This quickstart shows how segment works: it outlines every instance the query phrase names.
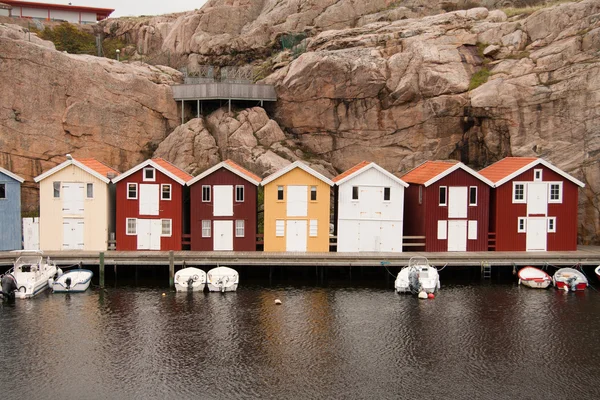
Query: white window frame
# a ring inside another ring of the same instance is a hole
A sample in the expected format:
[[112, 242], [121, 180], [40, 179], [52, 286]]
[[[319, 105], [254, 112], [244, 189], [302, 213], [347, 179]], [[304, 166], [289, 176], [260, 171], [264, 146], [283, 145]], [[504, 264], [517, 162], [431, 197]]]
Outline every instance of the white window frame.
[[[211, 186], [209, 185], [202, 185], [202, 202], [205, 203], [210, 203], [211, 201]], [[205, 189], [207, 189], [207, 193], [208, 195], [206, 199], [205, 197]], [[210, 237], [209, 235], [208, 237]]]
[[3, 197], [0, 197], [0, 200], [4, 200], [7, 199], [7, 185], [4, 183], [0, 183], [0, 187], [3, 187], [4, 191], [3, 189], [4, 194]]
[[[310, 201], [315, 201], [317, 201], [318, 197], [317, 195], [318, 191], [317, 190], [317, 186], [311, 186], [310, 189]], [[313, 199], [313, 192], [314, 194], [314, 200]]]
[[[146, 182], [155, 182], [156, 180], [156, 169], [152, 167], [147, 167], [143, 168], [143, 181]], [[146, 174], [147, 171], [152, 171], [152, 177], [150, 178], [147, 177]]]
[[467, 239], [470, 240], [477, 240], [478, 228], [478, 221], [476, 220], [468, 220], [467, 231]]
[[[352, 186], [351, 199], [353, 201], [359, 201], [360, 195], [359, 196], [360, 190], [358, 186]], [[354, 197], [354, 193], [356, 190], [356, 198]]]
[[[244, 202], [245, 198], [245, 186], [243, 185], [237, 185], [236, 184], [235, 189], [236, 202]], [[241, 200], [240, 197], [238, 195], [238, 190], [241, 189]]]
[[[524, 217], [518, 217], [517, 226], [517, 232], [520, 233], [526, 233], [527, 231], [527, 219]], [[521, 222], [523, 222], [523, 226], [521, 229]]]
[[[441, 186], [439, 187], [438, 198], [439, 206], [447, 206], [448, 204], [448, 187], [446, 186]], [[444, 202], [441, 201], [441, 194], [443, 188], [444, 190]]]
[[542, 181], [542, 169], [534, 169], [534, 180], [535, 182], [539, 182]]
[[[161, 200], [170, 201], [172, 200], [172, 185], [170, 184], [161, 184], [160, 191], [160, 198]], [[169, 198], [165, 198], [163, 195], [164, 193], [163, 188], [164, 188], [167, 187], [169, 188], [168, 192], [169, 194]]]
[[318, 220], [314, 219], [311, 219], [309, 222], [309, 237], [317, 237], [318, 235]]
[[53, 184], [53, 198], [56, 199], [60, 199], [61, 197], [61, 182], [59, 181], [54, 181]]
[[[285, 201], [285, 193], [284, 186], [279, 185], [278, 187], [277, 185], [277, 201]], [[281, 198], [279, 198], [279, 194], [281, 193]]]
[[235, 223], [235, 237], [245, 237], [245, 221], [243, 220], [236, 220]]
[[[135, 218], [126, 218], [126, 235], [129, 236], [136, 236], [137, 234], [137, 219]], [[129, 223], [130, 221], [134, 221], [134, 228], [133, 232], [130, 232], [129, 227]]]
[[[562, 203], [563, 195], [563, 182], [550, 182], [548, 185], [548, 203]], [[554, 185], [558, 185], [558, 189], [559, 191], [558, 195], [558, 199], [552, 199], [552, 186]]]
[[[547, 232], [550, 233], [556, 233], [556, 217], [549, 217], [547, 220]], [[552, 228], [551, 226], [552, 223]]]
[[[526, 203], [527, 201], [526, 191], [527, 192], [526, 188], [526, 184], [523, 182], [513, 182], [512, 201], [512, 203]], [[519, 184], [523, 187], [523, 198], [521, 199], [516, 199], [516, 189]]]
[[[391, 187], [384, 187], [383, 190], [383, 201], [387, 203], [387, 202], [391, 202]], [[387, 200], [385, 199], [386, 189], [388, 190], [389, 194], [389, 199]]]
[[[86, 183], [86, 199], [94, 199], [94, 184], [92, 183]], [[91, 189], [91, 196], [89, 196], [90, 192], [90, 187]]]
[[[138, 184], [137, 183], [129, 182], [127, 184], [127, 199], [138, 199], [138, 195], [139, 193], [138, 188]], [[129, 190], [130, 185], [133, 185], [135, 188], [135, 197], [130, 197], [130, 188]]]
[[[478, 187], [476, 186], [470, 186], [469, 189], [469, 206], [477, 206], [478, 200], [477, 202], [478, 196]], [[471, 192], [474, 188], [475, 192], [475, 202], [471, 202]]]
[[285, 220], [276, 220], [275, 231], [276, 238], [277, 237], [284, 237], [285, 235]]
[[[172, 235], [172, 219], [161, 219], [161, 237], [171, 237]], [[168, 235], [167, 233], [164, 233], [164, 224], [167, 220], [169, 223], [168, 227], [169, 229]]]
[[210, 220], [202, 220], [202, 237], [205, 238], [210, 238], [212, 233], [212, 221]]
[[446, 220], [438, 220], [437, 223], [437, 239], [440, 240], [447, 240], [447, 231], [448, 221]]

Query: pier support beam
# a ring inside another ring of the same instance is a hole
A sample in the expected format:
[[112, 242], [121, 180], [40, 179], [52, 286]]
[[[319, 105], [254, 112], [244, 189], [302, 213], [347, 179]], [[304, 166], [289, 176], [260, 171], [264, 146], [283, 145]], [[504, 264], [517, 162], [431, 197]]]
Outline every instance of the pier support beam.
[[100, 252], [99, 255], [99, 270], [100, 278], [99, 282], [100, 288], [104, 288], [105, 284], [105, 271], [104, 256], [104, 252]]
[[172, 288], [174, 287], [174, 253], [171, 249], [171, 251], [169, 251], [169, 287]]

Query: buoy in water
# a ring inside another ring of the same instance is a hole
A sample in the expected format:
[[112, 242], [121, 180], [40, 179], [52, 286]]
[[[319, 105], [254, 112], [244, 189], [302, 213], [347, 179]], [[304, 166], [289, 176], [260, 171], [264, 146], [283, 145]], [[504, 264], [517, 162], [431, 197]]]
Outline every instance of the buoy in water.
[[432, 293], [429, 293], [428, 296], [429, 299], [434, 299], [435, 297], [436, 296]]
[[162, 296], [166, 296], [166, 293], [162, 293]]
[[275, 302], [276, 305], [281, 305], [282, 303], [280, 299], [276, 299]]
[[421, 299], [427, 299], [428, 297], [427, 293], [425, 291], [421, 291], [418, 295], [418, 298]]

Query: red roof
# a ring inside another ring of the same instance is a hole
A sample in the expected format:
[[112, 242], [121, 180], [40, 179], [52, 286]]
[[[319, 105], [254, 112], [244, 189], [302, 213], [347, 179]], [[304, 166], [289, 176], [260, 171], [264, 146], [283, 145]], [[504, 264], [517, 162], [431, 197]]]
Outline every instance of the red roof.
[[245, 175], [251, 179], [255, 180], [257, 182], [261, 182], [262, 180], [261, 178], [249, 171], [240, 166], [233, 161], [229, 159], [228, 159], [223, 162]]
[[535, 157], [507, 157], [483, 169], [479, 173], [488, 179], [495, 183], [516, 172], [522, 168], [537, 160]]
[[371, 164], [371, 162], [366, 161], [362, 161], [344, 172], [341, 174], [337, 176], [332, 179], [333, 182], [337, 182], [350, 175]]
[[97, 160], [93, 158], [85, 158], [81, 159], [75, 160], [89, 168], [97, 172], [104, 177], [108, 177], [108, 174], [111, 173], [115, 175], [113, 176], [118, 176], [120, 173], [114, 169]]
[[91, 7], [80, 6], [63, 4], [55, 4], [36, 2], [24, 1], [2, 0], [2, 3], [10, 5], [14, 7], [24, 7], [39, 8], [59, 10], [65, 10], [87, 12], [91, 12], [108, 16], [114, 11], [114, 9]]
[[192, 179], [193, 177], [189, 174], [167, 161], [161, 158], [154, 158], [151, 160], [168, 171], [186, 182]]
[[408, 183], [423, 184], [436, 177], [458, 163], [460, 161], [452, 160], [446, 160], [442, 161], [427, 161], [413, 169], [400, 178]]

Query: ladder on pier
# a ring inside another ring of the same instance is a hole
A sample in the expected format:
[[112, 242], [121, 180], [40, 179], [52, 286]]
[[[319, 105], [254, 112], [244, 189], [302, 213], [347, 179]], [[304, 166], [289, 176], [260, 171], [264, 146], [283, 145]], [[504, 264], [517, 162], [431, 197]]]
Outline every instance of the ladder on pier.
[[482, 279], [491, 279], [491, 275], [492, 267], [490, 263], [486, 261], [482, 261], [481, 264], [481, 275]]

